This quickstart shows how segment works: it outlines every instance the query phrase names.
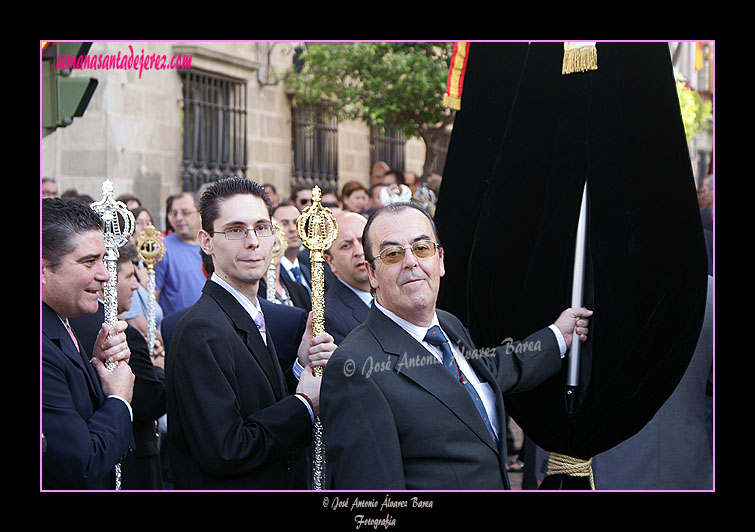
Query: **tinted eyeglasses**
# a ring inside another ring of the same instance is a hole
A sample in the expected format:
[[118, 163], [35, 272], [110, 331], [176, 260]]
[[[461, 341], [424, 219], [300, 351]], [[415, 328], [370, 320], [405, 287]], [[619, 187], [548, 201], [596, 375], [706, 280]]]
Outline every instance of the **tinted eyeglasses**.
[[433, 256], [436, 252], [440, 245], [433, 241], [429, 240], [422, 240], [413, 243], [411, 246], [401, 247], [403, 246], [390, 246], [380, 251], [379, 255], [371, 260], [371, 262], [378, 258], [386, 265], [392, 265], [401, 262], [404, 258], [407, 249], [411, 249], [413, 254], [417, 258], [427, 258]]

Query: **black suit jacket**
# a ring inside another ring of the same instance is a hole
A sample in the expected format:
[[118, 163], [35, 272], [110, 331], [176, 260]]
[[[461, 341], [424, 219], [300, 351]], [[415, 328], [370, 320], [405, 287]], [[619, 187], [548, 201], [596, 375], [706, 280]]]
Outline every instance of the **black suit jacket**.
[[[281, 275], [281, 282], [286, 289], [292, 302], [295, 307], [302, 309], [308, 312], [311, 310], [311, 294], [303, 285], [289, 278], [290, 277], [284, 271]], [[260, 294], [266, 294], [267, 287], [265, 280], [260, 280], [258, 292]], [[261, 297], [259, 301], [263, 301]]]
[[[428, 351], [373, 305], [364, 324], [354, 329], [329, 360], [322, 382], [320, 415], [327, 450], [328, 465], [334, 476], [334, 489], [362, 489], [399, 490], [407, 489], [494, 490], [511, 488], [505, 469], [506, 456], [505, 437], [494, 444], [467, 392]], [[554, 334], [545, 328], [517, 344], [508, 344], [492, 350], [475, 350], [468, 332], [454, 316], [439, 310], [437, 314], [442, 328], [459, 347], [481, 379], [489, 384], [494, 392], [499, 421], [505, 420], [502, 394], [526, 389], [557, 373], [561, 366], [560, 352]], [[499, 427], [499, 434], [505, 434], [505, 427]]]
[[[151, 360], [146, 340], [137, 328], [129, 325], [125, 332], [131, 353], [129, 364], [135, 376], [133, 398], [131, 404], [133, 415], [134, 452], [125, 457], [121, 464], [122, 490], [153, 490], [162, 488], [159, 438], [156, 423], [166, 410], [165, 374], [163, 369], [155, 366]], [[93, 348], [97, 335], [104, 320], [104, 305], [100, 303], [98, 313], [72, 318], [68, 321], [77, 336], [90, 352]]]
[[[303, 268], [305, 277], [307, 278], [307, 282], [311, 285], [311, 252], [304, 248], [297, 256], [300, 264]], [[336, 280], [336, 278], [327, 263], [323, 263], [324, 271], [324, 287], [326, 291], [329, 289]]]
[[82, 355], [77, 350], [62, 322], [51, 308], [42, 302], [42, 430], [46, 440], [46, 448], [42, 457], [42, 484], [44, 489], [78, 490], [87, 489], [109, 490], [115, 488], [114, 467], [134, 446], [129, 408], [119, 399], [105, 397], [96, 371], [90, 366], [88, 350], [79, 339]]
[[[268, 330], [272, 337], [278, 359], [286, 380], [289, 384], [289, 389], [293, 392], [298, 382], [292, 376], [291, 369], [296, 359], [299, 345], [306, 329], [307, 313], [304, 309], [284, 305], [259, 298], [259, 303], [265, 317]], [[161, 333], [166, 354], [170, 352], [170, 346], [177, 323], [188, 311], [190, 306], [165, 316], [161, 323]], [[264, 287], [261, 283], [260, 293], [264, 293]]]
[[306, 329], [306, 324], [308, 313], [301, 308], [289, 306], [259, 298], [260, 307], [263, 312], [268, 330], [273, 340], [274, 348], [290, 393], [294, 393], [299, 381], [293, 376], [292, 368], [297, 358], [298, 349]]
[[325, 307], [324, 312], [325, 330], [334, 337], [335, 342], [338, 346], [348, 334], [357, 326], [366, 320], [369, 308], [356, 294], [341, 281], [335, 278], [325, 295]]
[[267, 336], [267, 348], [250, 316], [228, 291], [213, 281], [207, 281], [199, 301], [191, 307], [177, 325], [166, 362], [167, 368], [168, 446], [175, 489], [287, 489], [292, 487], [294, 451], [309, 444], [312, 436], [312, 424], [308, 410], [299, 398], [289, 395], [269, 330]]

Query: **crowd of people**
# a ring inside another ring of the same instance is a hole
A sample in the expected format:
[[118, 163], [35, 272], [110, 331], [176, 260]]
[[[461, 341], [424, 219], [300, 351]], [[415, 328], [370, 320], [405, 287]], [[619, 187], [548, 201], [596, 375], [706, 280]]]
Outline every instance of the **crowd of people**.
[[[225, 179], [168, 198], [164, 223], [159, 224], [136, 196], [118, 197], [133, 212], [137, 229], [120, 252], [118, 267], [118, 323], [111, 328], [103, 324], [102, 285], [107, 279], [100, 222], [88, 206], [96, 200], [70, 191], [59, 195], [54, 180], [42, 181], [42, 336], [42, 485], [44, 489], [112, 489], [117, 464], [124, 489], [311, 489], [312, 442], [314, 421], [322, 419], [328, 456], [327, 489], [509, 489], [509, 474], [524, 467], [521, 450], [514, 450], [501, 395], [536, 385], [558, 372], [570, 343], [585, 340], [592, 311], [584, 308], [566, 308], [553, 324], [522, 341], [540, 346], [523, 361], [503, 348], [495, 357], [466, 358], [463, 354], [477, 349], [459, 319], [435, 307], [443, 266], [443, 249], [433, 219], [442, 177], [434, 173], [423, 180], [414, 172], [393, 170], [381, 161], [371, 168], [369, 186], [350, 180], [338, 190], [324, 188], [321, 199], [338, 221], [338, 236], [325, 255], [325, 333], [313, 336], [310, 252], [302, 246], [295, 223], [312, 201], [311, 187], [296, 187], [283, 199], [274, 186], [240, 178]], [[155, 267], [156, 337], [154, 350], [147, 347], [147, 270], [136, 254], [136, 238], [150, 224], [162, 230], [165, 254]], [[328, 365], [323, 377], [314, 377], [312, 367]], [[104, 368], [106, 359], [118, 363], [114, 372]], [[270, 264], [277, 272], [268, 290]], [[274, 246], [283, 246], [283, 253], [273, 259]], [[441, 363], [428, 371], [427, 358]]]

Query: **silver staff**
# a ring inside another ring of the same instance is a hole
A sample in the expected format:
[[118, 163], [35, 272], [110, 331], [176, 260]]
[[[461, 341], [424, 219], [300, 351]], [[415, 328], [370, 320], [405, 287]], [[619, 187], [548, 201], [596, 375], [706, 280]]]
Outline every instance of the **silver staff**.
[[162, 258], [166, 250], [161, 235], [153, 225], [149, 224], [139, 235], [136, 246], [139, 258], [148, 270], [147, 291], [148, 295], [147, 308], [148, 338], [149, 351], [152, 356], [155, 344], [156, 330], [155, 268], [155, 266]]
[[[117, 263], [119, 255], [119, 248], [128, 242], [129, 237], [133, 234], [135, 221], [133, 216], [124, 203], [117, 201], [113, 198], [114, 187], [110, 180], [105, 180], [102, 185], [103, 199], [92, 204], [91, 208], [100, 215], [104, 222], [103, 236], [106, 250], [105, 259], [110, 277], [104, 288], [104, 304], [105, 322], [112, 326], [116, 324], [118, 311], [117, 294]], [[115, 465], [116, 490], [121, 489], [121, 473], [120, 462]], [[117, 364], [105, 361], [105, 365], [110, 371], [114, 370]]]
[[[571, 306], [575, 308], [583, 307], [583, 302], [586, 240], [587, 220], [587, 183], [584, 184], [582, 200], [576, 235]], [[577, 394], [579, 385], [580, 353], [580, 342], [575, 330], [569, 353], [566, 389], [567, 408], [571, 415], [576, 409]]]
[[[103, 234], [106, 251], [105, 257], [110, 277], [104, 289], [105, 322], [113, 326], [117, 321], [118, 308], [117, 299], [117, 263], [119, 256], [119, 248], [128, 242], [129, 238], [133, 233], [135, 221], [133, 216], [124, 203], [117, 201], [113, 198], [114, 186], [110, 180], [105, 180], [102, 185], [103, 199], [95, 203], [90, 206], [100, 215], [104, 222]], [[112, 370], [115, 366], [111, 364], [108, 368]]]

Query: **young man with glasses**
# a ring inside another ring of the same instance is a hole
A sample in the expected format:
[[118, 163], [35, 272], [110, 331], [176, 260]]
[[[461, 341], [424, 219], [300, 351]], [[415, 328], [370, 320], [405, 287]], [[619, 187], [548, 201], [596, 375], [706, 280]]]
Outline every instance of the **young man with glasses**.
[[328, 333], [312, 338], [311, 317], [299, 347], [293, 373], [299, 380], [294, 394], [290, 394], [257, 295], [260, 281], [266, 274], [272, 255], [274, 229], [271, 223], [269, 199], [260, 185], [243, 177], [219, 180], [203, 192], [200, 204], [202, 227], [198, 234], [201, 249], [213, 260], [213, 275], [206, 282], [200, 299], [179, 322], [174, 332], [166, 361], [167, 378], [168, 446], [175, 489], [292, 489], [295, 452], [311, 444], [313, 420], [319, 411], [320, 378], [312, 375], [311, 365], [324, 365], [336, 347]]
[[529, 389], [557, 373], [575, 330], [582, 341], [586, 340], [588, 319], [592, 312], [585, 309], [567, 309], [549, 326], [521, 341], [478, 350], [459, 319], [435, 307], [441, 277], [445, 274], [442, 249], [432, 218], [418, 206], [406, 203], [386, 206], [371, 216], [364, 230], [363, 242], [370, 283], [377, 296], [365, 322], [353, 330], [330, 360], [323, 377], [321, 419], [335, 489], [445, 489], [511, 489], [505, 469], [506, 459], [503, 394]]
[[175, 231], [165, 237], [163, 241], [166, 251], [162, 258], [155, 267], [155, 277], [156, 297], [164, 315], [183, 309], [195, 303], [199, 298], [206, 279], [203, 272], [198, 239], [198, 232], [200, 228], [200, 218], [196, 194], [186, 191], [173, 199], [167, 218]]

